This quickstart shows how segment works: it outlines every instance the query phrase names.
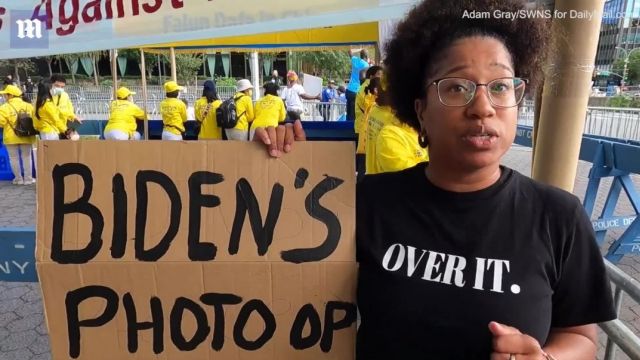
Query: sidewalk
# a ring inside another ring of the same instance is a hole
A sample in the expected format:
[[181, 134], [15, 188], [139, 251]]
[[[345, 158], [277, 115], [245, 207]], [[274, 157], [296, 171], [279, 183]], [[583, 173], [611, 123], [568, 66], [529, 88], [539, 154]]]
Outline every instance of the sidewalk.
[[[50, 359], [48, 337], [43, 315], [43, 310], [38, 283], [12, 283], [0, 282], [0, 360], [39, 360]], [[0, 227], [19, 227], [35, 225], [35, 186], [15, 186], [8, 182], [0, 182]], [[503, 159], [504, 164], [528, 176], [530, 175], [531, 157], [531, 149], [518, 146], [514, 146]], [[620, 317], [636, 334], [640, 334], [640, 305], [634, 303], [625, 296]], [[580, 199], [584, 196], [590, 164], [586, 162], [579, 163], [574, 192]], [[625, 256], [618, 266], [636, 279], [640, 279], [640, 256]], [[626, 197], [622, 196], [616, 211], [619, 214], [629, 214], [633, 211]], [[599, 213], [609, 188], [601, 186], [596, 206], [595, 213]], [[599, 360], [604, 355], [605, 337], [600, 334]], [[610, 231], [608, 243], [621, 234], [622, 230]], [[619, 351], [616, 359], [624, 360], [630, 359]], [[634, 180], [637, 189], [640, 189], [640, 176], [636, 176]], [[608, 187], [611, 182], [604, 182]]]

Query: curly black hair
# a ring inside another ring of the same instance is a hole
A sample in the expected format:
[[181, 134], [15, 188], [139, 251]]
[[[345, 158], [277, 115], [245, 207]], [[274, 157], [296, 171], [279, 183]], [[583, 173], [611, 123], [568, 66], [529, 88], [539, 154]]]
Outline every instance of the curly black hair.
[[[393, 37], [386, 47], [385, 69], [390, 100], [396, 114], [400, 120], [420, 131], [420, 124], [414, 109], [415, 99], [423, 98], [426, 94], [426, 82], [443, 52], [456, 40], [472, 36], [489, 36], [500, 40], [506, 47], [511, 55], [516, 75], [529, 79], [528, 91], [534, 88], [542, 76], [541, 67], [544, 60], [548, 36], [548, 19], [541, 15], [524, 16], [515, 20], [491, 16], [497, 12], [518, 12], [526, 8], [523, 0], [425, 0], [410, 11], [404, 20], [399, 23]], [[469, 13], [474, 11], [486, 15], [479, 18], [470, 18]]]

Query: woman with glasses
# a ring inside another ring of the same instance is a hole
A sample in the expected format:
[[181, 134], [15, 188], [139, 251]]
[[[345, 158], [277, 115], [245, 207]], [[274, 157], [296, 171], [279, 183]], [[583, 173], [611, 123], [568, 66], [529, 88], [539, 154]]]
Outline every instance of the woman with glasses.
[[514, 0], [427, 0], [416, 6], [399, 25], [387, 48], [385, 65], [392, 107], [400, 121], [414, 129], [422, 147], [429, 147], [429, 161], [399, 172], [368, 176], [358, 185], [356, 235], [359, 266], [358, 303], [361, 319], [357, 341], [357, 359], [402, 359], [583, 360], [595, 358], [597, 344], [596, 323], [615, 319], [609, 285], [591, 224], [579, 200], [568, 192], [539, 183], [499, 164], [502, 157], [510, 148], [516, 133], [518, 105], [540, 76], [549, 24], [542, 18], [507, 19], [501, 18], [473, 19], [463, 16], [468, 10], [489, 14], [522, 10], [525, 4]]
[[[609, 283], [589, 218], [575, 195], [537, 182], [499, 164], [515, 137], [518, 106], [525, 94], [536, 86], [544, 56], [548, 26], [545, 19], [470, 18], [464, 14], [472, 10], [482, 14], [513, 13], [525, 8], [522, 0], [425, 0], [414, 8], [400, 24], [386, 49], [385, 70], [388, 75], [391, 104], [399, 120], [415, 129], [423, 146], [429, 146], [429, 162], [398, 172], [364, 176], [357, 189], [356, 232], [359, 271], [357, 297], [361, 317], [356, 348], [356, 359], [515, 360], [593, 360], [596, 356], [597, 342], [596, 323], [615, 319]], [[299, 123], [280, 132], [296, 134], [276, 149], [277, 131], [257, 130], [256, 137], [269, 145], [272, 157], [292, 150], [291, 138], [299, 141], [305, 138]]]

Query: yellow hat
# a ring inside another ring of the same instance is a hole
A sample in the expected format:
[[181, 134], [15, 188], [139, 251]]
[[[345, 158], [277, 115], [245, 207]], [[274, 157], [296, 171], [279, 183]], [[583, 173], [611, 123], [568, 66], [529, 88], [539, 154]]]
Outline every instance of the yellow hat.
[[135, 95], [136, 93], [129, 90], [129, 89], [125, 87], [121, 87], [117, 90], [116, 95], [118, 99], [124, 99], [131, 95]]
[[7, 85], [1, 92], [0, 90], [0, 94], [6, 94], [18, 97], [22, 96], [22, 92], [17, 86], [13, 85]]
[[164, 89], [166, 93], [169, 93], [180, 90], [183, 90], [183, 87], [178, 85], [175, 81], [169, 81], [164, 84]]

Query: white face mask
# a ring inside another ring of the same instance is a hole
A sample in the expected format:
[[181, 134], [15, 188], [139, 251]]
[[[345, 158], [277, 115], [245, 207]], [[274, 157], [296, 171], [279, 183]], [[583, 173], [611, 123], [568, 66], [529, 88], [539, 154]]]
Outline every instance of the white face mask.
[[62, 95], [60, 94], [64, 93], [64, 89], [62, 88], [57, 87], [53, 87], [52, 90], [52, 96]]

